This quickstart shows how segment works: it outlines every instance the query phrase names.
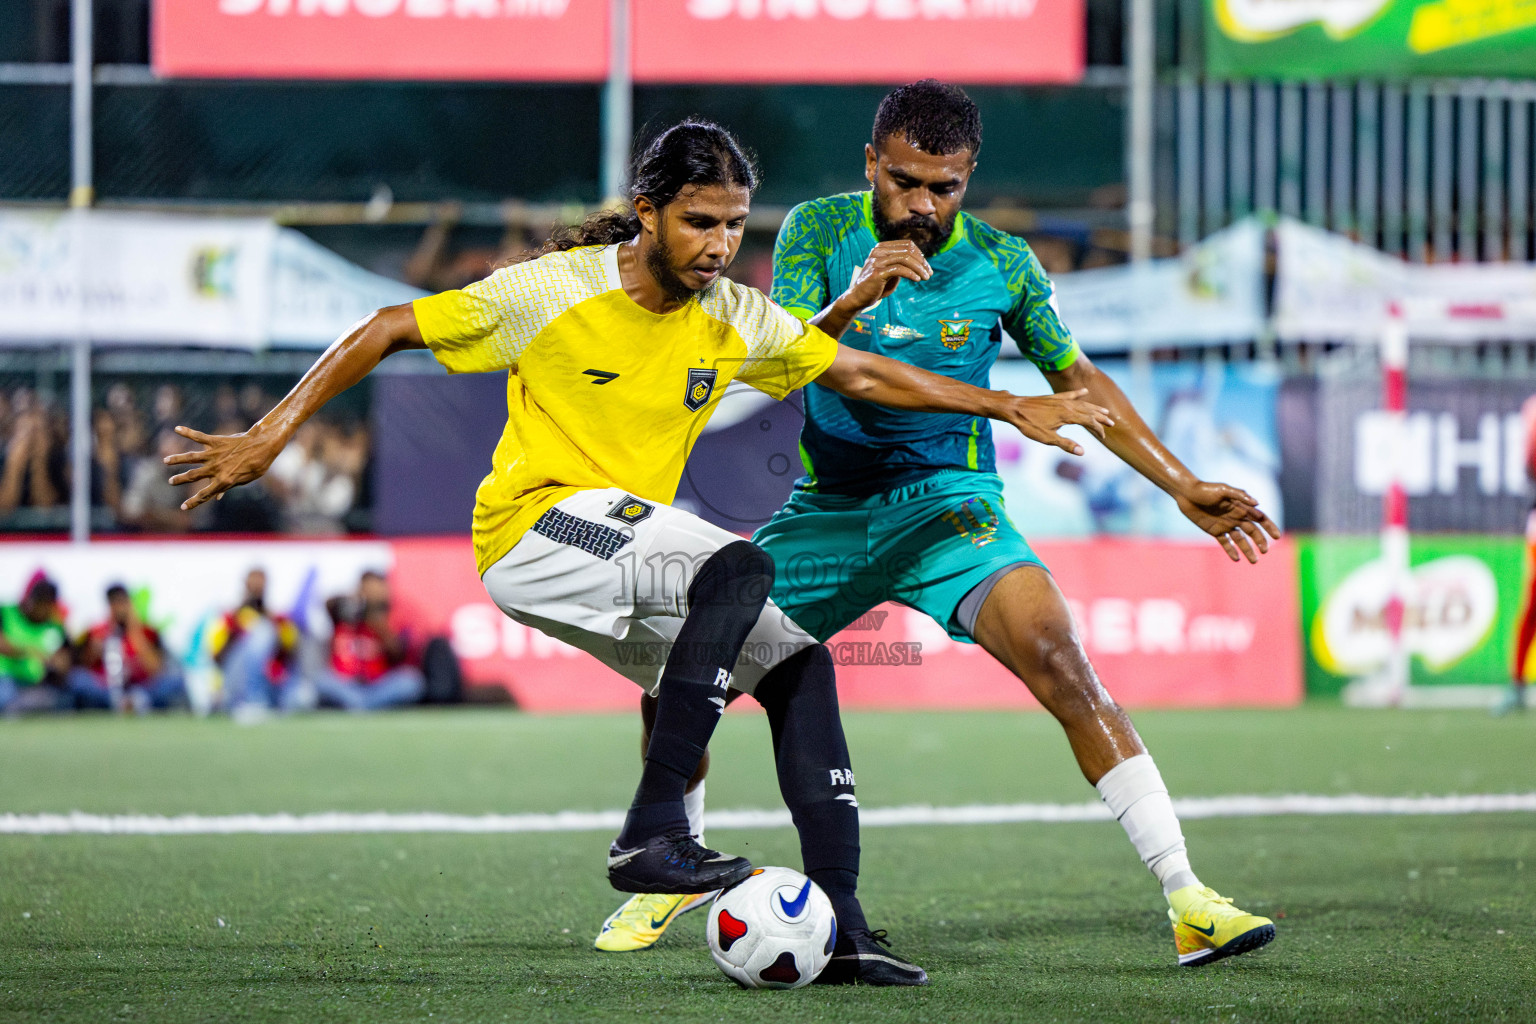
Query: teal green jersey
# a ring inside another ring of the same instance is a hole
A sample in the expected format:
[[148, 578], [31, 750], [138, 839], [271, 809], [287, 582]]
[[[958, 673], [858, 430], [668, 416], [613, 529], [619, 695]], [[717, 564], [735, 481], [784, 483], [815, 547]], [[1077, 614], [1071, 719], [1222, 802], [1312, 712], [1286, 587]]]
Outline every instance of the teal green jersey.
[[[1003, 331], [1015, 339], [1024, 355], [1045, 370], [1063, 370], [1075, 361], [1080, 351], [1054, 309], [1052, 285], [1026, 242], [961, 212], [949, 240], [929, 261], [934, 275], [924, 283], [903, 280], [892, 295], [855, 319], [841, 337], [842, 344], [870, 351], [981, 387], [988, 387], [990, 368], [1000, 353]], [[800, 440], [807, 475], [798, 482], [800, 489], [867, 496], [905, 486], [943, 469], [995, 470], [990, 425], [981, 417], [896, 410], [844, 397], [814, 383], [805, 388], [806, 420]], [[877, 241], [868, 191], [822, 198], [794, 207], [781, 228], [774, 251], [773, 300], [800, 317], [811, 319], [845, 290]]]

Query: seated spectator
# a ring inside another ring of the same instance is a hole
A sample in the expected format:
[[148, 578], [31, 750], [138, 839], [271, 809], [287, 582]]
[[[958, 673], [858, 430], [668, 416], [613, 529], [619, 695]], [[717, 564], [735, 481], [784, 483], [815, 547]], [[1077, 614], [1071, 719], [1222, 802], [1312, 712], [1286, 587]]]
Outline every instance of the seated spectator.
[[26, 712], [63, 710], [69, 706], [68, 696], [60, 685], [71, 664], [69, 651], [57, 601], [57, 589], [52, 581], [38, 573], [29, 584], [19, 605], [0, 606], [0, 710], [9, 717]]
[[210, 640], [214, 658], [223, 671], [224, 692], [221, 703], [239, 721], [252, 722], [262, 720], [273, 710], [290, 711], [300, 706], [302, 694], [295, 671], [299, 631], [288, 617], [270, 614], [265, 605], [266, 575], [260, 568], [249, 571], [245, 581], [245, 594], [241, 606], [226, 615]]
[[390, 592], [386, 579], [378, 572], [363, 573], [357, 594], [330, 598], [326, 605], [334, 626], [331, 642], [329, 665], [319, 671], [314, 682], [322, 704], [360, 712], [419, 702], [426, 686], [422, 670], [405, 662], [406, 642], [389, 624]]
[[109, 612], [107, 620], [91, 628], [77, 643], [76, 666], [68, 671], [68, 687], [78, 707], [144, 712], [152, 709], [163, 709], [186, 703], [186, 692], [180, 668], [167, 652], [157, 631], [142, 622], [125, 587], [115, 583], [106, 590]]

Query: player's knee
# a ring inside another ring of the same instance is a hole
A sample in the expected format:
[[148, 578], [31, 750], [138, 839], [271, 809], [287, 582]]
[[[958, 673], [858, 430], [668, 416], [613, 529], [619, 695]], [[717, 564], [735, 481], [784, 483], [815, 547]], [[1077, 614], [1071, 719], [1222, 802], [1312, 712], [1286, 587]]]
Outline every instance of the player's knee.
[[738, 584], [755, 593], [760, 593], [765, 597], [773, 582], [775, 569], [772, 557], [763, 549], [750, 541], [740, 540], [725, 545], [716, 551], [703, 563], [695, 574], [687, 593], [692, 603], [704, 589]]
[[814, 694], [820, 695], [835, 707], [836, 695], [835, 664], [828, 648], [822, 644], [815, 644], [798, 651], [772, 668], [758, 684], [754, 691], [754, 697], [765, 707], [784, 705], [792, 699]]
[[835, 663], [828, 646], [818, 643], [804, 649], [793, 657], [803, 659], [801, 677], [818, 688], [835, 692], [836, 687], [835, 676]]
[[1079, 643], [1074, 638], [1037, 635], [1024, 640], [1018, 654], [1020, 673], [1058, 718], [1077, 712], [1088, 713], [1109, 700]]

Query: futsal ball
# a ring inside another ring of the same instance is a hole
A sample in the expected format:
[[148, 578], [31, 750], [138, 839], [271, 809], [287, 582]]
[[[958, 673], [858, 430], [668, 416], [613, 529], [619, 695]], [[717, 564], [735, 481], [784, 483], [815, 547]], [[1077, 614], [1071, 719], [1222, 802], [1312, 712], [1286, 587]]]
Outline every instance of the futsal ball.
[[836, 919], [829, 899], [817, 885], [801, 873], [784, 867], [758, 868], [744, 881], [720, 894], [711, 904], [707, 928], [710, 953], [722, 972], [742, 986], [752, 988], [794, 989], [810, 983], [829, 963], [836, 940]]

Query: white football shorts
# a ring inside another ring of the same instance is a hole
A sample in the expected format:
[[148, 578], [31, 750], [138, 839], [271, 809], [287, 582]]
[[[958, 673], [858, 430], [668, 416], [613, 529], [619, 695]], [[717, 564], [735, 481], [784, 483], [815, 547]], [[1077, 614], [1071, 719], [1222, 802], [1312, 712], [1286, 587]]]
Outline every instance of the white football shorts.
[[[481, 578], [490, 597], [509, 617], [590, 654], [652, 694], [688, 610], [687, 591], [698, 568], [717, 550], [741, 538], [688, 512], [667, 505], [638, 499], [617, 488], [583, 490], [557, 503]], [[733, 688], [750, 693], [770, 668], [815, 642], [769, 600], [748, 637], [734, 670]]]

